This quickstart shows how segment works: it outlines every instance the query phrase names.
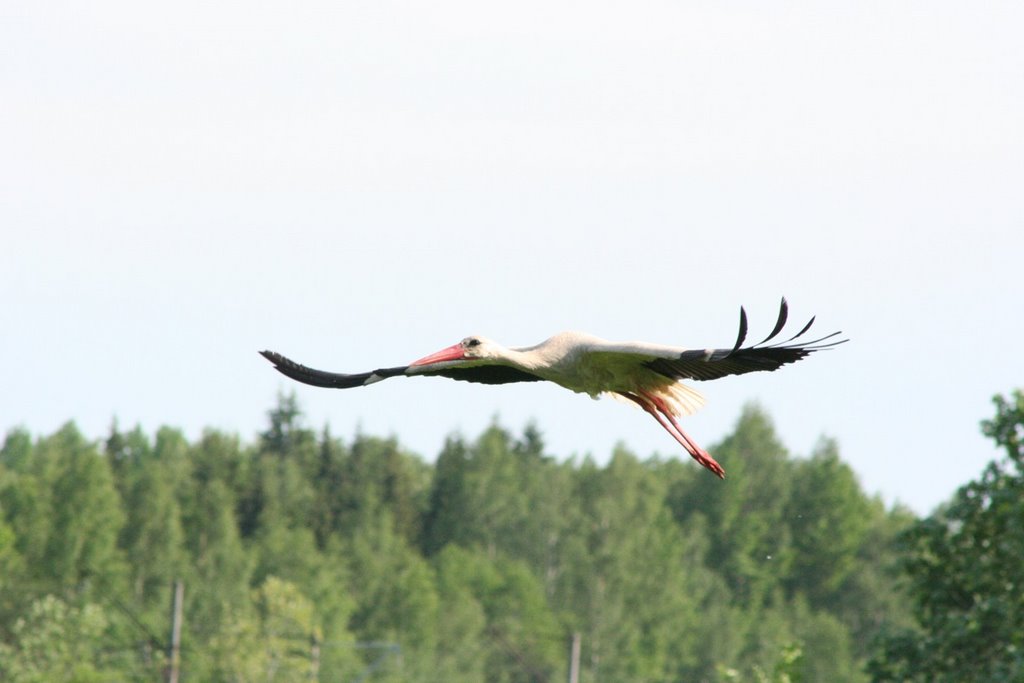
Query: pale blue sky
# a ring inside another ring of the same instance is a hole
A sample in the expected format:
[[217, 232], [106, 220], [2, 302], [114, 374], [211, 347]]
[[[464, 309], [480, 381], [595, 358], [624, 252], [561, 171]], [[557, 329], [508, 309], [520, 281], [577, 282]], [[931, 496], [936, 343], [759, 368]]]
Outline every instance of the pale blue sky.
[[698, 384], [709, 405], [683, 425], [705, 447], [728, 433], [746, 400], [761, 401], [794, 454], [808, 455], [820, 435], [834, 436], [867, 490], [926, 512], [979, 472], [996, 451], [977, 431], [994, 395], [1024, 385], [1022, 271], [1024, 241], [1024, 10], [1019, 3], [900, 2], [680, 3], [219, 3], [7, 2], [0, 10], [0, 358], [0, 429], [20, 424], [41, 435], [74, 418], [89, 437], [102, 437], [115, 415], [123, 427], [174, 424], [195, 437], [205, 425], [255, 435], [280, 389], [295, 389], [312, 426], [396, 436], [430, 460], [453, 430], [474, 437], [496, 414], [514, 430], [535, 418], [554, 454], [606, 457], [619, 439], [640, 455], [686, 456], [643, 412], [542, 385], [483, 387], [439, 380], [398, 381], [337, 393], [288, 383], [255, 353], [268, 347], [316, 367], [350, 372], [404, 363], [478, 332], [513, 346], [531, 344], [564, 329], [692, 347], [732, 344], [740, 303], [750, 312], [753, 338], [768, 333], [783, 294], [797, 319], [817, 313], [821, 330], [844, 329], [852, 343], [782, 371]]

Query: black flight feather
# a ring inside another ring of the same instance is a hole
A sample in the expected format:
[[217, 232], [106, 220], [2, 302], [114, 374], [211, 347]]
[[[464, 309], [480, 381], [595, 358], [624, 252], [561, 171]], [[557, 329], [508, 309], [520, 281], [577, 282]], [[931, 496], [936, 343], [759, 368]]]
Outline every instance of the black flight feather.
[[263, 351], [259, 353], [272, 363], [279, 372], [297, 381], [310, 385], [329, 388], [351, 388], [366, 385], [373, 375], [381, 379], [404, 374], [408, 366], [380, 369], [370, 372], [351, 374], [333, 373], [315, 369], [299, 364], [280, 354], [272, 351]]
[[542, 381], [542, 378], [512, 366], [496, 365], [481, 365], [455, 366], [443, 369], [416, 373], [426, 376], [441, 376], [456, 380], [487, 384], [502, 384], [518, 382]]
[[279, 372], [297, 381], [314, 386], [329, 388], [351, 388], [368, 385], [382, 379], [398, 376], [441, 376], [457, 380], [488, 384], [502, 384], [515, 382], [542, 381], [540, 377], [510, 366], [502, 365], [468, 365], [408, 372], [414, 366], [403, 366], [379, 369], [369, 372], [350, 374], [335, 373], [314, 369], [300, 364], [278, 353], [270, 351], [262, 351], [259, 353], [272, 363]]
[[737, 339], [731, 353], [735, 353], [741, 346], [746, 337], [747, 329], [747, 317], [744, 309], [741, 305], [740, 318], [740, 324]]
[[784, 296], [781, 301], [779, 316], [775, 326], [770, 334], [763, 340], [759, 343], [762, 345], [774, 338], [783, 328], [788, 318], [788, 305]]
[[673, 379], [711, 380], [727, 376], [759, 371], [773, 371], [784, 365], [803, 359], [815, 351], [824, 350], [849, 341], [844, 339], [838, 341], [822, 343], [842, 333], [836, 332], [809, 342], [790, 344], [809, 330], [814, 321], [813, 317], [798, 333], [786, 341], [767, 346], [763, 345], [777, 336], [782, 330], [788, 318], [788, 305], [783, 297], [778, 320], [772, 332], [760, 343], [743, 348], [742, 343], [747, 333], [747, 321], [745, 310], [741, 307], [740, 327], [737, 342], [732, 349], [695, 350], [682, 352], [677, 358], [671, 359], [660, 358], [649, 361], [644, 365], [660, 374]]

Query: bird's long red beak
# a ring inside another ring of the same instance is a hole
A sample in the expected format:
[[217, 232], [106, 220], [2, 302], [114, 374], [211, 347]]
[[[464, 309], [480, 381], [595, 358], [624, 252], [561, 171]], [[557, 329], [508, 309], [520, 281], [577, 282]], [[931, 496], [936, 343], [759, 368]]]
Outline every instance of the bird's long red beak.
[[417, 366], [456, 360], [461, 360], [465, 358], [465, 350], [461, 343], [459, 343], [448, 347], [415, 361], [410, 364], [412, 366]]

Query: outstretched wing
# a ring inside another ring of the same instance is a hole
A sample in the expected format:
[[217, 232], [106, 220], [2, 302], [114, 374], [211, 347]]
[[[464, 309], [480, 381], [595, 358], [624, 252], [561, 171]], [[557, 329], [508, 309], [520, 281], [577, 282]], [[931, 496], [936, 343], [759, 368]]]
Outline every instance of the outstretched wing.
[[333, 388], [350, 388], [367, 385], [390, 377], [402, 375], [406, 372], [408, 366], [380, 369], [370, 372], [351, 374], [334, 373], [315, 369], [302, 365], [278, 353], [264, 350], [259, 353], [271, 362], [279, 372], [297, 381], [314, 386]]
[[795, 362], [816, 351], [830, 348], [849, 340], [827, 341], [842, 333], [837, 332], [809, 341], [797, 341], [806, 334], [814, 322], [814, 317], [796, 334], [785, 341], [768, 344], [784, 329], [788, 316], [788, 304], [783, 297], [775, 327], [765, 339], [755, 345], [742, 347], [747, 331], [747, 319], [745, 311], [741, 306], [740, 327], [736, 342], [731, 349], [685, 350], [673, 358], [660, 357], [646, 362], [646, 366], [672, 379], [712, 380], [727, 376], [759, 371], [773, 371], [786, 364]]
[[373, 371], [353, 374], [334, 373], [315, 369], [302, 365], [278, 353], [271, 351], [261, 351], [260, 354], [272, 363], [279, 372], [297, 381], [310, 385], [329, 388], [350, 388], [368, 385], [394, 376], [441, 376], [456, 380], [490, 384], [499, 384], [528, 381], [539, 381], [541, 378], [513, 367], [502, 365], [482, 364], [478, 361], [460, 361], [441, 363], [434, 366], [404, 366], [378, 369]]
[[[514, 367], [494, 364], [490, 365], [463, 365], [459, 364], [443, 369], [431, 369], [427, 368], [411, 374], [415, 374], [427, 376], [441, 376], [456, 380], [487, 384], [502, 384], [519, 382], [542, 381], [542, 378]], [[466, 361], [471, 364], [474, 361]]]

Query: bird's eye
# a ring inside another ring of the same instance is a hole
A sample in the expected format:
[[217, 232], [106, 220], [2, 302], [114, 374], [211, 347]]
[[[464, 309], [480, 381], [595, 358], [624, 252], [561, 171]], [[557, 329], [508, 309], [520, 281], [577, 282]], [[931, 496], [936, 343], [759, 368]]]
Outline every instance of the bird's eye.
[[480, 339], [475, 338], [471, 338], [466, 341], [466, 346], [471, 348], [472, 347], [478, 347], [481, 343]]

